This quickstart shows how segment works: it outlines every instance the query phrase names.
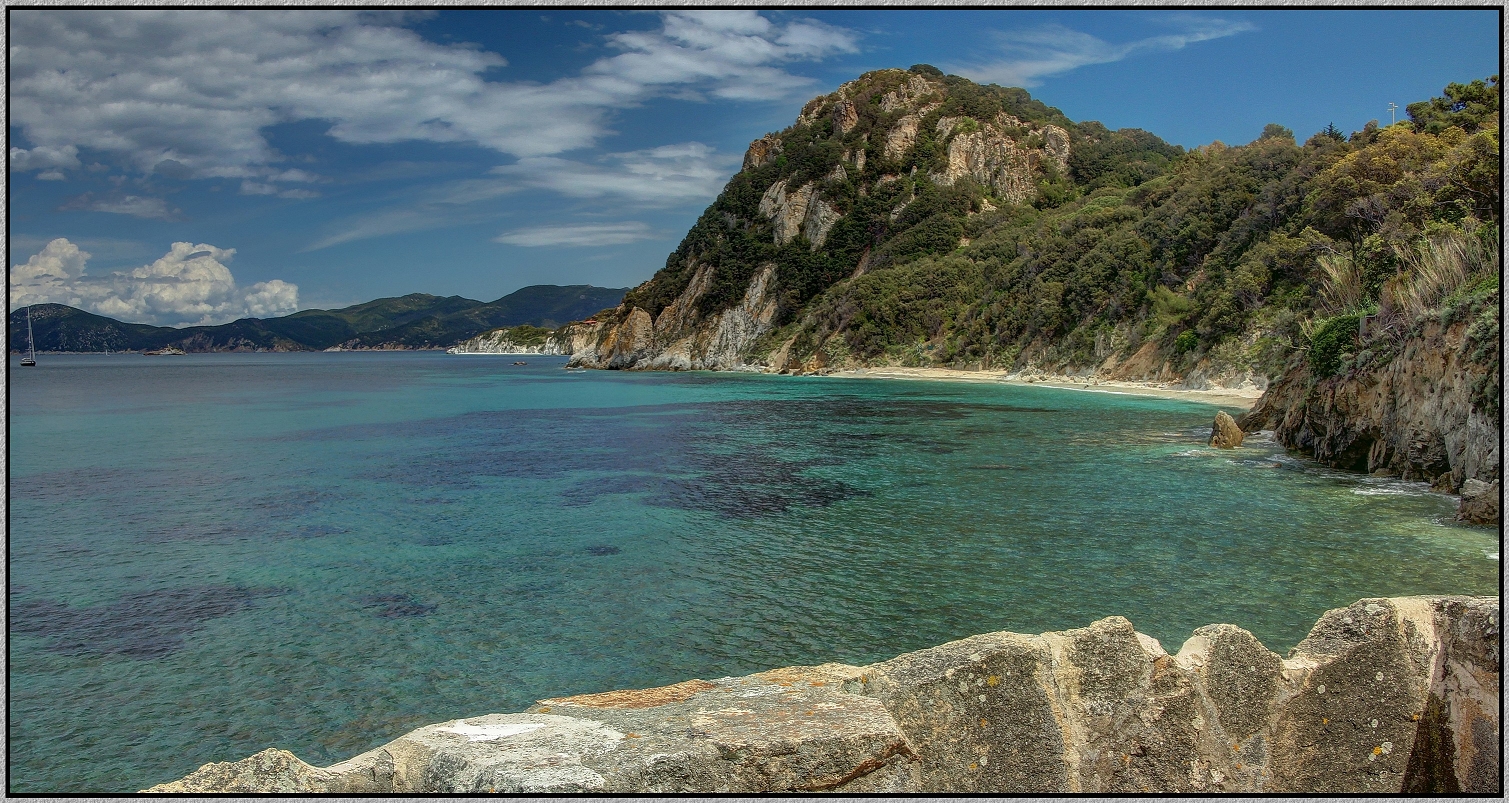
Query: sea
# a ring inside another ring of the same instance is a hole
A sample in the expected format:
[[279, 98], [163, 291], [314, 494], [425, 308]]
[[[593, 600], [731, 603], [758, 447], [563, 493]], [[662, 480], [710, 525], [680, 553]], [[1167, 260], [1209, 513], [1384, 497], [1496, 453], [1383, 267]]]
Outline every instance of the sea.
[[9, 790], [14, 793], [128, 793], [275, 745], [318, 767], [346, 759], [430, 722], [523, 709], [539, 699], [834, 661], [862, 665], [982, 632], [1066, 630], [1117, 614], [1175, 652], [1196, 626], [1240, 624], [1284, 655], [1323, 612], [1369, 596], [1498, 593], [1498, 531], [1455, 524], [1453, 500], [1420, 484], [1330, 470], [1257, 436], [1231, 452], [1204, 446], [1217, 407], [1192, 401], [1003, 384], [738, 374], [576, 371], [559, 357], [373, 352], [162, 356], [46, 355], [24, 370], [12, 354], [9, 375]]

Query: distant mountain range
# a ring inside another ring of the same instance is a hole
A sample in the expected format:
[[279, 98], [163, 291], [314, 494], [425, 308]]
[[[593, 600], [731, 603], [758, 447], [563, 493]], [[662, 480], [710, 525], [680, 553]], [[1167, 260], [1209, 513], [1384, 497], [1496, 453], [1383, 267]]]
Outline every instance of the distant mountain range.
[[[603, 288], [586, 285], [538, 285], [526, 287], [489, 303], [457, 296], [443, 297], [419, 293], [393, 298], [384, 298], [336, 310], [310, 309], [274, 319], [246, 318], [222, 325], [176, 328], [127, 323], [59, 304], [39, 304], [31, 307], [36, 350], [47, 352], [137, 351], [173, 346], [189, 352], [252, 351], [298, 351], [330, 349], [396, 349], [448, 347], [494, 328], [527, 325], [554, 328], [619, 304], [628, 288]], [[13, 352], [26, 348], [26, 307], [9, 314], [9, 347]]]

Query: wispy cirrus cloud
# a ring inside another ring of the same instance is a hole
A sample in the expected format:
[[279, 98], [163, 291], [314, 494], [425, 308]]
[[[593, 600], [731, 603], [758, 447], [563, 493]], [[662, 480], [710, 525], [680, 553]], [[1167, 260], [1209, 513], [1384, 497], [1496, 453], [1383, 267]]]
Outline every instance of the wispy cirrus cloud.
[[319, 192], [300, 188], [286, 189], [272, 184], [247, 180], [242, 180], [240, 188], [240, 195], [273, 195], [279, 197], [294, 199], [305, 199], [319, 197]]
[[1257, 29], [1252, 23], [1192, 15], [1179, 15], [1170, 21], [1180, 29], [1176, 32], [1120, 43], [1113, 43], [1092, 35], [1056, 24], [1018, 31], [996, 33], [1004, 58], [981, 63], [950, 65], [952, 71], [978, 82], [1027, 87], [1038, 86], [1042, 78], [1070, 71], [1083, 66], [1117, 62], [1141, 52], [1176, 51], [1194, 43], [1232, 36]]
[[59, 210], [76, 210], [93, 211], [122, 214], [145, 219], [155, 219], [169, 221], [176, 221], [184, 219], [181, 210], [172, 207], [162, 198], [150, 196], [126, 195], [117, 194], [106, 197], [97, 197], [92, 193], [86, 193], [66, 200]]
[[450, 180], [424, 189], [413, 195], [404, 195], [402, 203], [338, 219], [327, 225], [325, 233], [299, 252], [311, 252], [343, 244], [372, 238], [472, 224], [488, 220], [493, 214], [493, 210], [484, 203], [524, 189], [518, 182], [496, 177]]
[[576, 161], [553, 157], [535, 157], [523, 159], [514, 164], [493, 168], [490, 172], [531, 188], [545, 189], [576, 198], [597, 198], [610, 196], [653, 205], [665, 205], [714, 198], [722, 184], [737, 168], [739, 157], [719, 154], [712, 148], [697, 141], [629, 152], [607, 154], [596, 162]]
[[556, 247], [563, 246], [584, 247], [626, 244], [653, 239], [658, 235], [647, 225], [638, 221], [617, 223], [544, 226], [508, 231], [494, 238], [494, 242], [527, 247]]
[[302, 250], [307, 252], [374, 237], [476, 223], [487, 218], [486, 202], [523, 190], [544, 190], [576, 199], [610, 199], [631, 202], [644, 207], [663, 208], [685, 203], [706, 203], [715, 198], [723, 183], [738, 169], [740, 156], [720, 153], [701, 142], [688, 142], [642, 150], [607, 154], [592, 160], [575, 160], [556, 157], [526, 157], [513, 164], [495, 167], [485, 177], [450, 181], [428, 189], [401, 207], [384, 209], [332, 223], [329, 232]]
[[315, 251], [346, 243], [386, 236], [471, 224], [486, 220], [490, 215], [478, 210], [459, 210], [453, 205], [426, 203], [379, 210], [371, 213], [344, 218], [328, 226], [325, 234], [300, 250], [300, 254]]

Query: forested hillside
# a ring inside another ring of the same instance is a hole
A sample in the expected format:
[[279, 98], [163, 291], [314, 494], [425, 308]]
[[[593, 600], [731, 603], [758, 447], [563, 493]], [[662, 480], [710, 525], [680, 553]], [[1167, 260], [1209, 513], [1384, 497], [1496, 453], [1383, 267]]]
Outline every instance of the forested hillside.
[[[450, 346], [495, 327], [526, 325], [554, 328], [621, 300], [625, 290], [581, 285], [565, 286], [539, 285], [525, 287], [489, 303], [457, 296], [442, 297], [419, 293], [380, 299], [335, 310], [312, 309], [277, 318], [248, 318], [221, 325], [175, 328], [126, 323], [59, 304], [39, 304], [32, 307], [33, 331], [38, 351], [88, 352], [160, 349], [170, 345], [190, 352], [271, 350], [276, 351], [381, 348], [429, 348]], [[11, 311], [9, 322], [10, 350], [26, 349], [26, 308]]]
[[1090, 371], [1127, 378], [1204, 382], [1277, 377], [1295, 354], [1314, 350], [1328, 369], [1336, 333], [1394, 296], [1415, 295], [1418, 303], [1482, 306], [1461, 297], [1496, 298], [1497, 265], [1468, 265], [1469, 279], [1425, 292], [1419, 264], [1435, 243], [1469, 244], [1475, 255], [1496, 254], [1500, 207], [1498, 77], [1448, 86], [1444, 96], [1408, 105], [1408, 120], [1381, 129], [1375, 122], [1348, 134], [1331, 126], [1298, 142], [1291, 131], [1273, 124], [1245, 146], [1216, 143], [1188, 152], [1141, 130], [1110, 131], [1096, 122], [1074, 123], [1020, 89], [983, 86], [921, 66], [871, 73], [807, 104], [794, 126], [752, 142], [743, 166], [658, 272], [592, 331], [574, 330], [579, 363], [607, 367], [727, 367], [749, 362], [775, 370], [894, 364]]

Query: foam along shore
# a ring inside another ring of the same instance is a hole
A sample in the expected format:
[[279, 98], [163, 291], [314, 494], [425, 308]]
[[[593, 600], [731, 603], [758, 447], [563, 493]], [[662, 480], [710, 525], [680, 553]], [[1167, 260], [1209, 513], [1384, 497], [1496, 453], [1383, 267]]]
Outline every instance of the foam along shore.
[[491, 352], [471, 351], [456, 351], [454, 347], [446, 350], [446, 354], [462, 356], [477, 356], [496, 357], [519, 356], [561, 356], [537, 351], [495, 351]]
[[830, 376], [852, 378], [912, 379], [999, 383], [1180, 399], [1249, 410], [1262, 395], [1263, 389], [1251, 384], [1233, 388], [1191, 389], [1166, 383], [1125, 381], [1052, 374], [1034, 374], [996, 370], [966, 370], [942, 368], [881, 367], [833, 371]]
[[327, 769], [312, 767], [286, 751], [271, 748], [239, 761], [207, 764], [185, 777], [144, 791], [155, 793], [739, 793], [815, 791], [858, 793], [1111, 793], [1486, 794], [1500, 792], [1499, 599], [1455, 596], [1365, 599], [1325, 614], [1286, 658], [1269, 651], [1250, 632], [1231, 625], [1202, 626], [1172, 655], [1122, 617], [1108, 617], [1083, 628], [1033, 636], [1004, 632], [975, 636], [863, 667], [838, 664], [789, 667], [746, 676], [544, 700], [522, 713], [480, 715], [424, 727]]

